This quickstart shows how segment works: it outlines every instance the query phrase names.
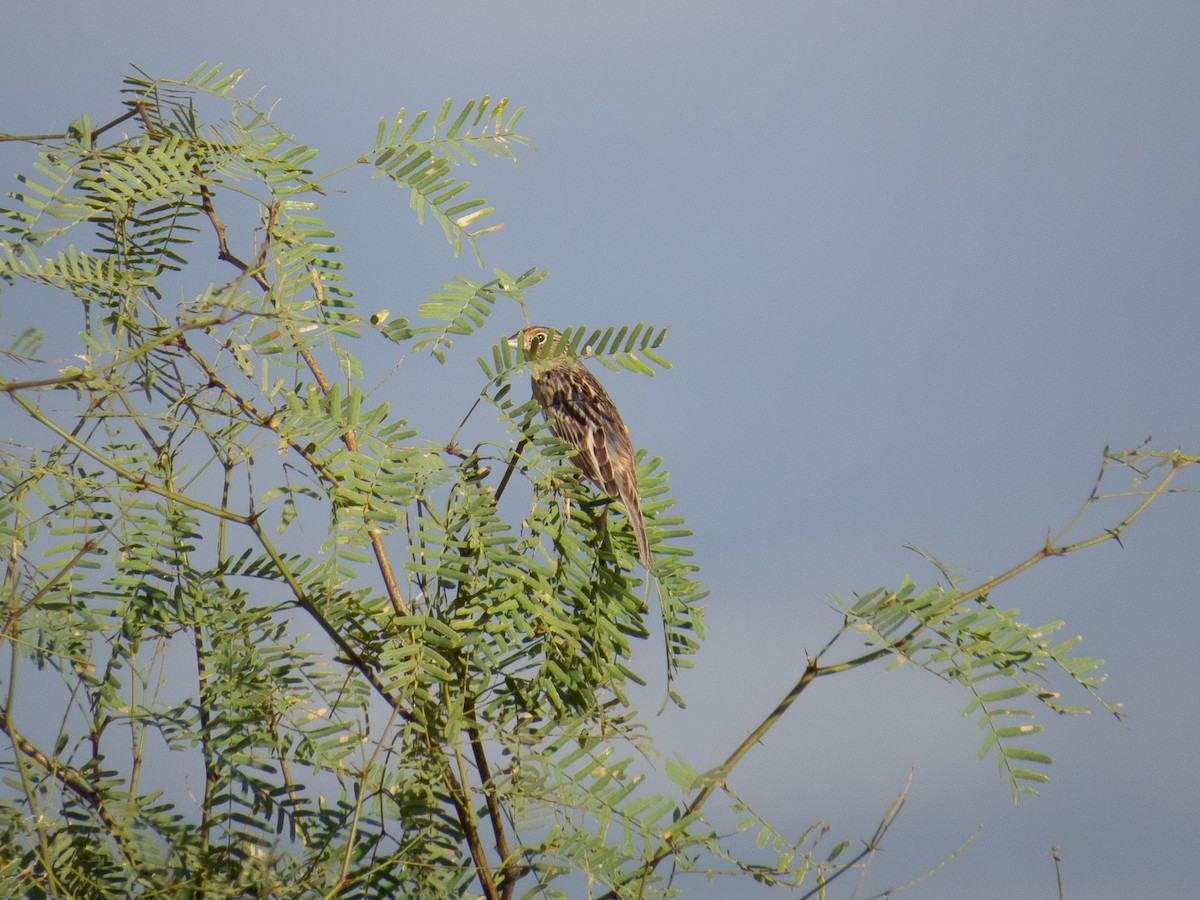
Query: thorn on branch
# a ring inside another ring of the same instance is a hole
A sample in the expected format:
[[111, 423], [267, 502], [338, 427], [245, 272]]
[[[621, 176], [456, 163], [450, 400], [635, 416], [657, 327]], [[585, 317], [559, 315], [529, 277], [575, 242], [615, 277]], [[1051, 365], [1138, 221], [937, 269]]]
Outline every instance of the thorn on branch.
[[1048, 531], [1042, 552], [1045, 557], [1065, 555], [1066, 550], [1054, 546], [1052, 539], [1051, 533]]

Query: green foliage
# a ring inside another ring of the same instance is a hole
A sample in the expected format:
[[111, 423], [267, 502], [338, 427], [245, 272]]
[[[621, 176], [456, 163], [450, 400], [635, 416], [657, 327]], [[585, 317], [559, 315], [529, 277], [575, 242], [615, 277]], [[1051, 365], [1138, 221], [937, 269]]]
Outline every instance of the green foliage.
[[931, 587], [919, 593], [907, 578], [897, 591], [876, 590], [844, 610], [850, 622], [866, 634], [868, 646], [880, 646], [895, 654], [895, 662], [909, 662], [963, 687], [971, 694], [962, 715], [977, 714], [977, 722], [985, 734], [979, 753], [981, 758], [995, 749], [998, 764], [1015, 801], [1022, 794], [1037, 794], [1035, 785], [1049, 780], [1043, 769], [1030, 769], [1029, 765], [1048, 766], [1052, 757], [1031, 747], [1028, 741], [1043, 730], [1028, 705], [1034, 702], [1058, 714], [1087, 713], [1089, 706], [1061, 703], [1061, 694], [1050, 687], [1055, 669], [1088, 690], [1103, 707], [1118, 715], [1119, 704], [1104, 701], [1095, 691], [1102, 677], [1094, 674], [1103, 661], [1070, 654], [1079, 637], [1058, 641], [1052, 637], [1063, 624], [1062, 620], [1032, 627], [1016, 620], [1017, 610], [1000, 611], [981, 596], [964, 603], [963, 592]]
[[434, 119], [429, 139], [420, 139], [418, 133], [427, 118], [427, 111], [421, 111], [409, 121], [405, 110], [401, 109], [389, 127], [386, 118], [379, 121], [372, 161], [377, 170], [397, 184], [410, 190], [410, 204], [422, 223], [427, 209], [440, 225], [458, 256], [464, 240], [468, 242], [482, 265], [483, 261], [476, 238], [504, 226], [498, 224], [470, 230], [495, 211], [484, 199], [456, 200], [470, 184], [453, 176], [452, 167], [464, 163], [475, 164], [474, 150], [516, 161], [514, 145], [531, 145], [528, 139], [514, 129], [526, 109], [520, 107], [505, 119], [507, 97], [492, 105], [490, 95], [477, 101], [469, 100], [447, 127], [446, 123], [453, 112], [453, 101], [447, 99]]
[[[564, 836], [559, 850], [539, 824], [579, 782], [567, 779], [581, 748], [642, 736], [626, 694], [649, 606], [626, 523], [601, 528], [603, 500], [576, 487], [567, 517], [559, 493], [577, 477], [509, 393], [512, 371], [489, 373], [485, 396], [506, 426], [531, 438], [529, 453], [511, 464], [535, 489], [530, 514], [519, 518], [496, 486], [513, 448], [501, 442], [464, 451], [397, 418], [379, 390], [364, 390], [373, 358], [350, 353], [347, 342], [373, 335], [445, 361], [455, 339], [486, 327], [498, 299], [521, 307], [542, 270], [482, 282], [457, 274], [415, 310], [419, 322], [358, 314], [345, 284], [335, 232], [320, 216], [320, 196], [344, 166], [316, 175], [315, 150], [295, 141], [235, 90], [241, 75], [202, 66], [180, 81], [134, 74], [124, 81], [125, 115], [102, 127], [83, 117], [58, 139], [38, 142], [38, 158], [3, 212], [5, 283], [54, 289], [79, 301], [79, 351], [69, 365], [53, 371], [34, 357], [43, 335], [29, 328], [9, 340], [7, 358], [21, 370], [0, 385], [32, 429], [29, 440], [6, 445], [1, 469], [8, 606], [2, 638], [22, 694], [62, 695], [59, 711], [30, 719], [9, 695], [0, 722], [12, 745], [4, 803], [6, 896], [41, 883], [52, 893], [98, 896], [156, 893], [452, 896], [476, 880], [509, 893], [525, 871], [533, 884], [569, 871], [602, 835]], [[456, 251], [493, 229], [486, 200], [467, 200], [453, 169], [485, 153], [515, 159], [520, 113], [486, 98], [381, 124], [373, 147], [355, 161], [410, 189], [417, 220], [432, 214]], [[661, 544], [656, 589], [671, 670], [687, 663], [703, 631], [699, 589], [686, 549], [666, 542], [688, 534], [670, 510], [665, 473], [656, 459], [642, 461], [648, 525]], [[152, 777], [142, 764], [161, 756], [184, 779]], [[495, 848], [533, 829], [499, 857], [482, 847], [485, 824]], [[177, 304], [183, 270], [202, 289]], [[632, 360], [613, 340], [611, 328], [599, 351]], [[538, 795], [530, 777], [539, 769], [555, 791]], [[136, 133], [105, 141], [122, 121]], [[617, 868], [636, 870], [627, 847]], [[658, 816], [639, 825], [649, 842]], [[215, 252], [225, 272], [200, 263]]]
[[[236, 90], [242, 74], [203, 65], [180, 80], [133, 73], [123, 85], [124, 113], [102, 126], [83, 115], [60, 137], [28, 139], [37, 156], [0, 213], [0, 272], [15, 315], [28, 291], [52, 298], [54, 327], [27, 324], [2, 341], [0, 384], [17, 422], [0, 447], [0, 545], [4, 549], [1, 726], [9, 751], [0, 758], [0, 893], [4, 896], [410, 896], [578, 896], [585, 872], [595, 895], [674, 896], [673, 873], [727, 874], [791, 888], [815, 880], [817, 890], [866, 861], [899, 811], [903, 795], [888, 809], [867, 849], [847, 861], [847, 840], [824, 850], [822, 822], [790, 837], [770, 824], [727, 785], [733, 767], [814, 678], [883, 658], [907, 659], [965, 687], [1015, 794], [1044, 778], [1020, 699], [1071, 712], [1042, 682], [1052, 667], [1094, 692], [1098, 663], [1049, 638], [1061, 623], [1031, 629], [968, 591], [876, 592], [845, 610], [848, 625], [866, 635], [870, 652], [830, 667], [813, 658], [787, 700], [718, 768], [702, 774], [680, 759], [664, 767], [674, 787], [655, 792], [646, 771], [654, 747], [629, 699], [636, 648], [661, 627], [663, 647], [643, 651], [673, 674], [690, 664], [704, 636], [702, 591], [660, 458], [638, 453], [643, 512], [655, 554], [653, 578], [641, 575], [632, 531], [587, 487], [513, 381], [527, 361], [498, 339], [464, 415], [491, 408], [494, 438], [466, 449], [407, 421], [403, 399], [430, 387], [458, 340], [488, 328], [497, 304], [521, 313], [544, 270], [448, 278], [408, 317], [359, 313], [348, 288], [335, 230], [320, 216], [322, 199], [344, 170], [360, 165], [407, 189], [417, 222], [430, 215], [457, 254], [500, 226], [455, 171], [485, 155], [512, 160], [529, 139], [515, 130], [522, 113], [488, 97], [384, 120], [358, 157], [319, 174], [316, 150], [297, 141]], [[567, 328], [554, 349], [643, 375], [664, 368], [665, 329], [642, 325]], [[720, 795], [737, 832], [754, 831], [758, 845], [746, 853], [705, 819]], [[399, 390], [386, 367], [398, 348], [427, 365]], [[40, 360], [43, 345], [72, 338], [67, 360]], [[526, 496], [504, 496], [513, 474]]]

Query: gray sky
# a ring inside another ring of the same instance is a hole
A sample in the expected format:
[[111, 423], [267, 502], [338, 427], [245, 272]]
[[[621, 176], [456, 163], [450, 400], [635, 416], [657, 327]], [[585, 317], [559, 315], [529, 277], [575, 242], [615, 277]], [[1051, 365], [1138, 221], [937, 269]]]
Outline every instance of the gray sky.
[[[395, 3], [293, 3], [135, 4], [15, 5], [7, 10], [0, 131], [55, 131], [84, 111], [97, 123], [116, 114], [119, 79], [133, 62], [155, 75], [183, 75], [204, 60], [250, 69], [244, 84], [301, 140], [321, 148], [329, 166], [369, 148], [379, 116], [489, 93], [529, 107], [521, 126], [537, 142], [516, 167], [491, 160], [468, 175], [508, 227], [483, 242], [487, 263], [516, 273], [536, 264], [552, 275], [530, 295], [535, 318], [557, 324], [649, 321], [672, 326], [665, 351], [675, 367], [653, 379], [601, 373], [639, 444], [664, 457], [711, 595], [707, 646], [680, 684], [691, 705], [653, 720], [663, 748], [703, 768], [716, 764], [779, 699], [838, 622], [826, 598], [937, 575], [903, 544], [921, 544], [974, 582], [1020, 561], [1068, 521], [1091, 488], [1105, 444], [1200, 448], [1197, 357], [1200, 218], [1200, 7], [1193, 3], [457, 3], [450, 12]], [[865, 838], [911, 771], [913, 791], [868, 882], [881, 888], [930, 867], [982, 823], [972, 847], [912, 895], [927, 898], [1056, 897], [1050, 844], [1061, 844], [1069, 898], [1193, 897], [1200, 779], [1197, 773], [1197, 497], [1166, 499], [1116, 545], [1045, 563], [992, 598], [1034, 622], [1061, 617], [1111, 672], [1106, 694], [1127, 704], [1128, 729], [1104, 715], [1050, 722], [1040, 747], [1056, 757], [1043, 796], [1014, 809], [991, 761], [977, 762], [978, 729], [957, 713], [966, 697], [924, 674], [871, 668], [814, 688], [734, 776], [736, 789], [794, 832], [822, 817], [839, 833]], [[437, 226], [415, 227], [404, 196], [351, 177], [324, 209], [345, 247], [357, 303], [403, 315], [454, 272], [480, 277], [469, 255], [453, 260]], [[473, 357], [520, 322], [510, 309], [445, 369], [442, 395], [468, 398], [446, 409], [397, 408], [424, 428], [450, 430], [481, 383]], [[19, 164], [1, 147], [6, 178]]]

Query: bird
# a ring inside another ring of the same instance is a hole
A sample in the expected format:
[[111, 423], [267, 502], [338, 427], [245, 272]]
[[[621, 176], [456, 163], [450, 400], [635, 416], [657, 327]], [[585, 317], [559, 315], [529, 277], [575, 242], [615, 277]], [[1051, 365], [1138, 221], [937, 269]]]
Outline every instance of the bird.
[[627, 428], [613, 400], [597, 379], [575, 356], [563, 354], [558, 345], [561, 334], [549, 326], [534, 325], [523, 328], [509, 338], [508, 345], [524, 352], [530, 365], [532, 393], [554, 435], [574, 450], [573, 463], [609, 498], [621, 501], [634, 533], [640, 560], [648, 572], [652, 566], [652, 557], [641, 507], [634, 451]]

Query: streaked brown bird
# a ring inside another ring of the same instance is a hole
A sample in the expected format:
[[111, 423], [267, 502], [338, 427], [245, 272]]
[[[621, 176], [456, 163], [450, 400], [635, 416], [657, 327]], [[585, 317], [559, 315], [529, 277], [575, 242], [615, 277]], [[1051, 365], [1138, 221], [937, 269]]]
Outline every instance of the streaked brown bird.
[[555, 436], [575, 450], [574, 463], [606, 495], [622, 502], [635, 535], [640, 559], [647, 570], [651, 568], [652, 557], [641, 509], [634, 452], [626, 427], [611, 397], [591, 372], [574, 355], [564, 355], [557, 345], [561, 335], [548, 326], [527, 326], [508, 339], [509, 346], [526, 352], [531, 372], [532, 392]]

